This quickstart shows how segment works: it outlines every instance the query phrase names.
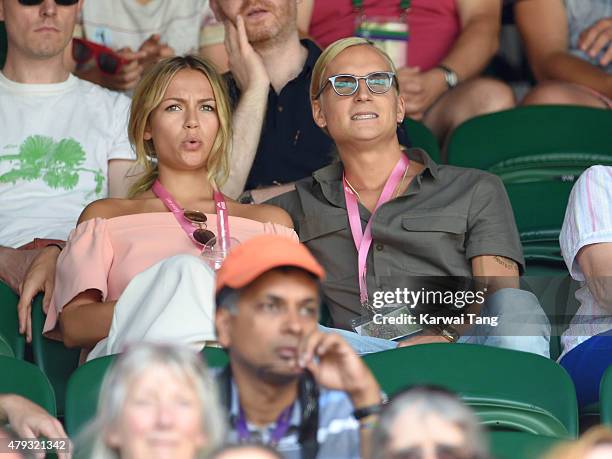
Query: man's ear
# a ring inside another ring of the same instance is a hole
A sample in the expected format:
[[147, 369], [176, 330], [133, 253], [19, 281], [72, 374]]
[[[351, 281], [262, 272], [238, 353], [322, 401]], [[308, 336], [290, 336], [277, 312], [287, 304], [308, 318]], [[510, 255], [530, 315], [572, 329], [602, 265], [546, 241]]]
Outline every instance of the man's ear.
[[405, 102], [402, 96], [398, 94], [397, 111], [397, 119], [396, 117], [397, 123], [402, 123], [405, 117]]
[[227, 308], [217, 306], [215, 318], [215, 324], [217, 339], [218, 343], [225, 348], [229, 348], [231, 345], [231, 323], [232, 315]]
[[312, 114], [316, 125], [321, 128], [326, 128], [327, 125], [325, 116], [323, 112], [320, 100], [317, 99], [312, 101]]

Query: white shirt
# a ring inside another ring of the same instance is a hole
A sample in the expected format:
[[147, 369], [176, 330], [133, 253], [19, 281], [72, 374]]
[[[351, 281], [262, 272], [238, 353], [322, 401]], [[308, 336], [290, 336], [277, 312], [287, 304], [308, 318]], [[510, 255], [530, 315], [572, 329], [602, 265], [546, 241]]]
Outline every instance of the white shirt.
[[28, 243], [36, 237], [43, 238], [65, 239], [74, 227], [83, 208], [92, 201], [107, 196], [108, 161], [112, 159], [135, 159], [127, 134], [127, 118], [130, 100], [126, 97], [70, 75], [66, 81], [54, 84], [23, 84], [9, 80], [0, 72], [0, 245], [14, 247]]
[[612, 329], [612, 314], [597, 303], [587, 286], [585, 276], [576, 260], [576, 256], [581, 248], [591, 244], [612, 242], [612, 167], [606, 166], [593, 166], [586, 170], [577, 181], [572, 190], [569, 200], [560, 236], [560, 243], [563, 256], [573, 279], [581, 282], [581, 287], [575, 294], [580, 303], [580, 307], [561, 339], [563, 350], [561, 357], [578, 345], [591, 337]]
[[150, 0], [147, 4], [142, 4], [135, 0], [87, 0], [83, 5], [81, 17], [82, 35], [86, 39], [106, 46], [116, 50], [128, 46], [134, 51], [138, 50], [142, 43], [154, 34], [160, 34], [162, 42], [173, 48], [176, 55], [198, 52], [199, 47], [208, 44], [223, 42], [223, 25], [216, 22], [207, 0]]

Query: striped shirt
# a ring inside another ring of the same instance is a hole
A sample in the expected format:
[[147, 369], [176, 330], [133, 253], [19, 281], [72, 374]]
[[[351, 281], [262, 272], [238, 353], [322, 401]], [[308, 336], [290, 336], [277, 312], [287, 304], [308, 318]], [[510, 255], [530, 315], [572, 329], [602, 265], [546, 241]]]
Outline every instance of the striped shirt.
[[[354, 408], [349, 398], [344, 392], [320, 388], [319, 401], [319, 422], [317, 436], [319, 444], [317, 459], [360, 459], [359, 423], [353, 416]], [[301, 459], [301, 449], [298, 439], [299, 428], [301, 420], [301, 406], [297, 399], [292, 410], [289, 429], [276, 447], [285, 459]], [[275, 423], [263, 428], [259, 428], [248, 423], [247, 425], [252, 437], [263, 443], [268, 443], [275, 427]], [[239, 412], [239, 403], [238, 394], [235, 384], [232, 384], [232, 395], [230, 415], [230, 421], [236, 420]], [[228, 442], [235, 443], [239, 440], [234, 427], [235, 422], [230, 422], [231, 428], [228, 438]]]
[[572, 190], [569, 200], [560, 236], [560, 244], [563, 256], [573, 279], [580, 281], [581, 287], [576, 293], [576, 298], [580, 303], [580, 307], [561, 339], [563, 350], [561, 357], [578, 345], [591, 337], [612, 329], [612, 314], [597, 303], [587, 286], [585, 276], [576, 260], [576, 256], [581, 248], [591, 244], [612, 242], [612, 167], [604, 166], [593, 166], [586, 170], [577, 181]]

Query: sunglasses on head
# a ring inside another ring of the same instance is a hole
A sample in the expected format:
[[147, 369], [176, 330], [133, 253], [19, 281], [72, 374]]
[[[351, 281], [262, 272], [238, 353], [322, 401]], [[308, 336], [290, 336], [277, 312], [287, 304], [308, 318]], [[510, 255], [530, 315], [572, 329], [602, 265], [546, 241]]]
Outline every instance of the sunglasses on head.
[[359, 86], [359, 80], [365, 80], [366, 85], [371, 92], [375, 94], [385, 94], [394, 83], [397, 88], [397, 83], [394, 72], [373, 72], [364, 76], [357, 76], [349, 74], [339, 74], [328, 78], [316, 95], [315, 99], [319, 98], [329, 82], [335, 92], [340, 96], [349, 96], [354, 94], [357, 90]]
[[182, 213], [186, 219], [193, 224], [199, 226], [192, 234], [193, 238], [199, 243], [204, 245], [212, 239], [216, 237], [212, 231], [208, 230], [206, 224], [207, 220], [207, 216], [203, 213], [199, 211], [190, 210], [186, 210]]
[[[44, 0], [18, 0], [18, 1], [21, 5], [28, 6], [34, 6], [42, 4]], [[55, 0], [55, 4], [62, 6], [68, 6], [75, 5], [80, 0]]]
[[85, 40], [78, 38], [73, 38], [72, 56], [78, 64], [82, 64], [93, 58], [95, 58], [98, 68], [103, 72], [111, 75], [118, 73], [122, 66], [129, 62], [117, 54], [110, 48]]

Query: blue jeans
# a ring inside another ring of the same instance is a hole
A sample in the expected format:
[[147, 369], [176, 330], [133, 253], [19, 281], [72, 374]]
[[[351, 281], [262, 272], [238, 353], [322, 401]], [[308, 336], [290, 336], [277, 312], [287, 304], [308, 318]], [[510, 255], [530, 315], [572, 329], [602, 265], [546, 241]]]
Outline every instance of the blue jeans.
[[600, 381], [608, 366], [612, 365], [612, 330], [608, 331], [592, 337], [583, 342], [571, 350], [563, 356], [559, 363], [565, 368], [571, 377], [576, 388], [578, 403], [581, 408], [599, 400], [599, 395]]
[[[498, 326], [475, 325], [464, 335], [457, 342], [486, 345], [534, 353], [546, 357], [550, 357], [549, 345], [550, 337], [550, 324], [536, 297], [533, 293], [518, 289], [506, 288], [496, 292], [488, 298], [485, 306], [481, 312], [481, 316], [498, 317]], [[397, 342], [374, 337], [362, 336], [350, 331], [319, 326], [322, 331], [339, 333], [353, 348], [357, 354], [362, 355], [392, 349], [398, 346]], [[521, 335], [516, 334], [520, 330]]]

